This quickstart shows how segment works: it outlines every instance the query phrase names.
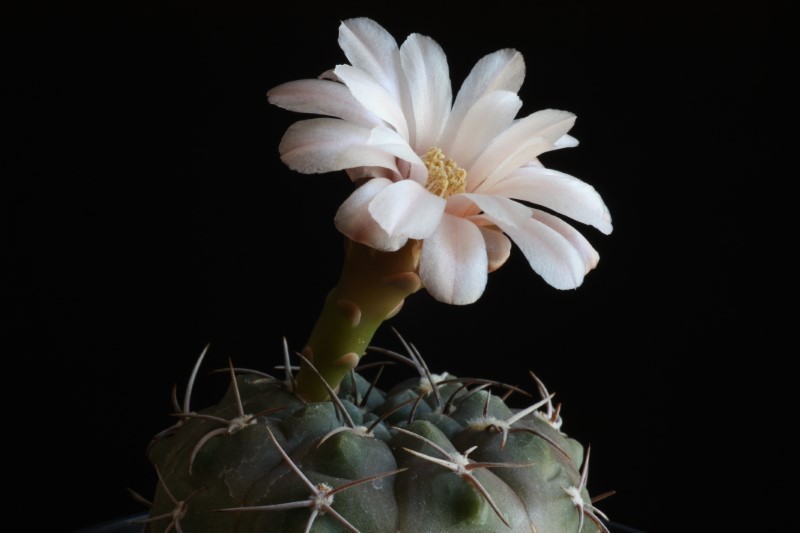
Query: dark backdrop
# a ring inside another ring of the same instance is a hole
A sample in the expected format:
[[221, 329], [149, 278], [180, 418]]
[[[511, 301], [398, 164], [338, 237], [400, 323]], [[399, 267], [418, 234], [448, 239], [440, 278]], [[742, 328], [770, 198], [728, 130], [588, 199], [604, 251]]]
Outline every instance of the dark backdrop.
[[[774, 22], [763, 13], [736, 5], [723, 10], [650, 6], [650, 11], [533, 3], [522, 13], [512, 6], [488, 6], [459, 18], [441, 7], [339, 8], [326, 13], [298, 4], [289, 15], [261, 8], [185, 7], [41, 10], [22, 19], [7, 19], [5, 71], [13, 120], [8, 187], [10, 290], [8, 382], [23, 383], [12, 404], [25, 429], [16, 440], [24, 457], [35, 448], [33, 484], [26, 493], [37, 522], [53, 531], [71, 529], [140, 511], [125, 490], [127, 486], [150, 496], [156, 479], [143, 454], [150, 437], [168, 424], [170, 385], [184, 383], [196, 355], [210, 341], [208, 368], [222, 366], [229, 355], [240, 365], [267, 369], [278, 362], [282, 336], [301, 349], [326, 293], [336, 281], [342, 253], [331, 217], [352, 186], [343, 174], [295, 175], [281, 164], [276, 150], [282, 133], [298, 116], [267, 105], [264, 93], [277, 83], [316, 75], [345, 60], [336, 43], [338, 20], [359, 15], [373, 16], [400, 40], [413, 31], [433, 36], [448, 53], [455, 88], [481, 56], [505, 46], [520, 49], [527, 62], [523, 115], [545, 107], [568, 109], [580, 117], [573, 131], [581, 146], [543, 156], [545, 164], [585, 179], [603, 195], [616, 226], [610, 237], [582, 228], [602, 256], [598, 267], [577, 291], [557, 292], [534, 275], [517, 249], [503, 269], [491, 275], [484, 298], [470, 307], [446, 307], [423, 293], [413, 296], [392, 324], [419, 347], [433, 369], [527, 384], [527, 369], [536, 371], [564, 403], [565, 431], [593, 447], [590, 490], [619, 492], [601, 505], [614, 520], [651, 531], [682, 531], [675, 507], [700, 506], [703, 497], [693, 473], [699, 458], [711, 458], [719, 447], [713, 415], [723, 402], [715, 385], [724, 379], [728, 350], [739, 342], [738, 262], [743, 184], [757, 176], [770, 134], [756, 127], [756, 102], [775, 99], [766, 41]], [[224, 378], [202, 376], [194, 406], [207, 405], [221, 392]], [[385, 327], [374, 342], [395, 349], [399, 345]]]

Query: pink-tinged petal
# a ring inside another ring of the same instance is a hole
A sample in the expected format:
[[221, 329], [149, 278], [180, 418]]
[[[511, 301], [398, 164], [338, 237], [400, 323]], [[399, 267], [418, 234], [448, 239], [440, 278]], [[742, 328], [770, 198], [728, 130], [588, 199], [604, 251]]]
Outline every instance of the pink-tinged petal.
[[516, 93], [509, 91], [495, 91], [481, 97], [467, 112], [458, 130], [451, 139], [443, 139], [440, 148], [460, 165], [464, 168], [469, 168], [475, 159], [497, 136], [511, 125], [523, 103]]
[[517, 226], [525, 223], [531, 216], [533, 209], [506, 197], [494, 195], [489, 195], [469, 193], [458, 195], [467, 199], [474, 203], [477, 207], [493, 220], [501, 221], [505, 224], [510, 225]]
[[343, 84], [326, 80], [312, 79], [307, 79], [284, 83], [267, 92], [268, 102], [288, 110], [297, 112], [333, 116], [364, 126], [373, 127], [381, 124], [381, 120], [372, 113], [366, 110], [352, 95], [349, 89]]
[[325, 71], [319, 76], [319, 79], [333, 81], [337, 82], [342, 83], [342, 80], [339, 79], [334, 72], [334, 69], [329, 69]]
[[479, 227], [485, 242], [488, 260], [488, 271], [492, 272], [498, 269], [506, 262], [510, 255], [511, 247], [511, 242], [502, 232], [495, 229], [484, 227]]
[[488, 271], [488, 262], [486, 244], [481, 232], [476, 225], [465, 219], [445, 214], [435, 232], [424, 241], [421, 251], [419, 273], [423, 284], [429, 293], [438, 300], [447, 303], [461, 305], [473, 303], [481, 296], [486, 286]]
[[521, 54], [515, 50], [509, 49], [503, 49], [483, 57], [473, 68], [461, 87], [457, 95], [442, 139], [451, 139], [461, 127], [461, 123], [469, 110], [478, 100], [486, 94], [499, 90], [510, 91], [516, 93], [521, 87], [525, 74], [525, 67], [524, 60]]
[[397, 235], [414, 239], [424, 239], [434, 232], [442, 217], [446, 203], [444, 199], [429, 192], [418, 183], [412, 180], [404, 180], [394, 183], [387, 187], [375, 196], [369, 206], [369, 212], [385, 232], [391, 235]]
[[591, 245], [585, 237], [573, 227], [563, 220], [548, 213], [535, 209], [532, 218], [548, 226], [556, 231], [569, 241], [582, 257], [585, 267], [584, 275], [595, 268], [599, 261], [599, 254]]
[[521, 227], [508, 225], [498, 221], [494, 221], [514, 242], [523, 253], [534, 271], [538, 274], [549, 284], [558, 289], [573, 289], [581, 285], [586, 270], [583, 257], [570, 241], [554, 229], [538, 220], [531, 218]]
[[393, 126], [404, 138], [408, 139], [409, 126], [399, 101], [371, 76], [364, 71], [349, 65], [338, 65], [334, 72], [346, 85], [355, 99], [366, 109]]
[[373, 166], [367, 166], [363, 167], [357, 167], [344, 169], [351, 181], [356, 182], [363, 179], [380, 177], [395, 181], [401, 179], [397, 172], [385, 168]]
[[492, 143], [475, 161], [468, 170], [468, 190], [475, 191], [486, 180], [495, 180], [503, 177], [544, 152], [554, 148], [554, 142], [563, 136], [574, 125], [575, 115], [568, 112], [549, 109], [536, 112], [516, 122], [496, 138]]
[[407, 79], [415, 122], [415, 129], [410, 138], [412, 145], [417, 152], [424, 153], [436, 143], [447, 120], [452, 103], [452, 91], [446, 55], [438, 43], [429, 37], [412, 33], [400, 47], [401, 63]]
[[282, 161], [293, 170], [304, 173], [320, 173], [364, 166], [380, 166], [396, 172], [395, 156], [378, 148], [367, 146], [370, 130], [364, 127], [338, 119], [328, 118], [318, 118], [298, 122], [289, 127], [280, 144], [279, 149]]
[[338, 230], [354, 241], [364, 244], [383, 251], [396, 251], [406, 243], [407, 238], [400, 236], [389, 236], [370, 215], [368, 207], [376, 195], [388, 187], [393, 182], [384, 178], [375, 178], [369, 180], [355, 190], [340, 207], [335, 215], [334, 222]]
[[527, 166], [518, 169], [508, 176], [481, 189], [487, 193], [530, 202], [550, 209], [582, 223], [592, 225], [605, 234], [610, 234], [613, 228], [609, 211], [598, 192], [590, 185], [570, 175], [543, 167]]
[[475, 205], [475, 203], [462, 193], [453, 195], [448, 198], [445, 212], [455, 216], [462, 217], [477, 216], [481, 209]]

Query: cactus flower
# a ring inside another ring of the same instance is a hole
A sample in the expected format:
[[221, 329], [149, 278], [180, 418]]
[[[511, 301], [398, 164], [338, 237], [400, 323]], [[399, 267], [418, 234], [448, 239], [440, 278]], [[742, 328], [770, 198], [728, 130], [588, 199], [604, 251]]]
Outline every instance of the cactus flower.
[[[525, 65], [519, 52], [502, 49], [477, 62], [453, 100], [445, 54], [433, 39], [413, 33], [400, 48], [383, 27], [364, 17], [341, 23], [339, 42], [349, 61], [317, 79], [288, 82], [268, 92], [271, 103], [295, 111], [323, 115], [291, 125], [279, 146], [282, 159], [292, 169], [307, 173], [345, 170], [357, 187], [339, 208], [334, 222], [346, 237], [341, 277], [327, 296], [295, 370], [287, 340], [283, 345], [283, 378], [229, 364], [230, 387], [218, 405], [194, 412], [191, 392], [206, 351], [196, 361], [181, 405], [173, 387], [174, 424], [156, 435], [147, 451], [159, 480], [153, 503], [134, 493], [136, 499], [151, 506], [150, 516], [140, 521], [148, 532], [190, 531], [196, 533], [281, 531], [287, 533], [314, 531], [484, 533], [535, 531], [551, 533], [609, 533], [605, 515], [594, 504], [614, 491], [592, 496], [587, 489], [589, 452], [562, 430], [562, 405], [532, 371], [531, 375], [541, 397], [520, 410], [505, 401], [511, 393], [527, 394], [523, 388], [489, 379], [431, 373], [419, 350], [398, 335], [404, 354], [370, 345], [377, 328], [400, 311], [406, 299], [423, 287], [443, 303], [468, 304], [482, 295], [489, 273], [506, 262], [514, 241], [536, 272], [557, 289], [575, 288], [598, 262], [598, 254], [579, 232], [556, 214], [610, 233], [610, 215], [597, 191], [576, 178], [545, 168], [537, 158], [546, 151], [578, 144], [568, 133], [576, 117], [569, 112], [547, 109], [516, 120]], [[410, 367], [417, 375], [385, 389], [378, 382], [386, 366]], [[383, 357], [371, 381], [361, 375], [360, 358], [368, 352]], [[482, 355], [490, 366], [503, 353], [503, 345]]]
[[549, 108], [515, 120], [522, 103], [518, 95], [526, 71], [521, 53], [507, 48], [485, 56], [473, 68], [453, 101], [447, 58], [439, 45], [432, 38], [412, 33], [400, 47], [384, 28], [367, 18], [345, 20], [339, 28], [339, 44], [351, 64], [338, 65], [318, 78], [285, 83], [268, 92], [269, 102], [290, 110], [324, 116], [295, 122], [285, 133], [279, 148], [283, 161], [292, 169], [306, 174], [344, 170], [359, 185], [340, 207], [334, 220], [338, 229], [352, 240], [385, 252], [397, 251], [410, 240], [421, 240], [418, 273], [424, 287], [435, 298], [446, 303], [467, 304], [476, 301], [484, 291], [488, 273], [500, 267], [509, 257], [512, 241], [519, 247], [535, 272], [556, 289], [575, 289], [598, 261], [599, 254], [573, 226], [549, 212], [556, 212], [608, 234], [612, 229], [610, 214], [596, 189], [575, 177], [544, 167], [537, 158], [547, 151], [577, 145], [577, 140], [568, 134], [575, 121], [575, 114]]

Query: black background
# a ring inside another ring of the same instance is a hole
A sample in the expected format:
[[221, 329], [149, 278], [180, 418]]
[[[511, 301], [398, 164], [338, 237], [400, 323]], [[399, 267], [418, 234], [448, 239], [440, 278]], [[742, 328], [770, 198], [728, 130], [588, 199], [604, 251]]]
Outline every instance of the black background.
[[[342, 255], [332, 216], [352, 186], [342, 173], [308, 176], [292, 173], [280, 163], [276, 148], [285, 129], [301, 117], [266, 104], [265, 91], [281, 82], [314, 76], [346, 60], [336, 44], [339, 19], [371, 15], [401, 41], [412, 31], [435, 37], [448, 55], [455, 89], [480, 57], [499, 48], [516, 47], [527, 59], [522, 115], [548, 106], [574, 111], [580, 147], [544, 155], [543, 163], [586, 180], [603, 195], [616, 227], [610, 236], [582, 227], [602, 259], [577, 291], [558, 292], [534, 275], [517, 249], [504, 267], [491, 275], [483, 299], [468, 307], [445, 306], [423, 293], [413, 296], [392, 324], [419, 347], [433, 369], [530, 385], [526, 370], [535, 370], [564, 403], [565, 431], [593, 447], [590, 490], [619, 492], [601, 505], [613, 520], [651, 531], [681, 531], [675, 510], [702, 506], [701, 486], [714, 478], [696, 465], [713, 461], [720, 445], [714, 416], [728, 400], [719, 393], [729, 362], [727, 352], [741, 342], [740, 274], [743, 186], [759, 178], [771, 133], [759, 126], [759, 102], [774, 102], [779, 95], [772, 66], [776, 20], [744, 3], [730, 3], [723, 9], [650, 5], [647, 10], [598, 5], [529, 3], [523, 13], [512, 5], [486, 5], [478, 11], [409, 6], [313, 8], [299, 3], [278, 13], [266, 7], [198, 6], [173, 2], [157, 7], [43, 9], [5, 20], [4, 64], [12, 138], [5, 148], [13, 170], [5, 181], [10, 245], [3, 247], [11, 269], [7, 315], [9, 382], [17, 384], [6, 423], [21, 454], [34, 465], [24, 501], [43, 530], [68, 530], [140, 511], [125, 490], [127, 486], [150, 496], [156, 479], [143, 454], [150, 437], [168, 424], [170, 385], [183, 386], [197, 353], [210, 341], [209, 368], [222, 366], [229, 355], [240, 365], [267, 369], [278, 363], [282, 336], [301, 349], [326, 293], [336, 281]], [[202, 376], [193, 406], [207, 405], [221, 392], [225, 378]], [[399, 348], [387, 327], [374, 343]]]

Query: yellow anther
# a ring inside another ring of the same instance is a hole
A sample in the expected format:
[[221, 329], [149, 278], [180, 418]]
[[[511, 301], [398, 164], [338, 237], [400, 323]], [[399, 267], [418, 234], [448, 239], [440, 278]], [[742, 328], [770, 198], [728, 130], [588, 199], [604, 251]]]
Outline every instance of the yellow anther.
[[466, 185], [466, 179], [467, 173], [465, 169], [458, 167], [455, 161], [446, 158], [442, 150], [436, 147], [431, 147], [426, 154], [423, 161], [428, 171], [428, 176], [426, 185], [426, 189], [432, 193], [446, 199], [452, 195], [464, 192]]

